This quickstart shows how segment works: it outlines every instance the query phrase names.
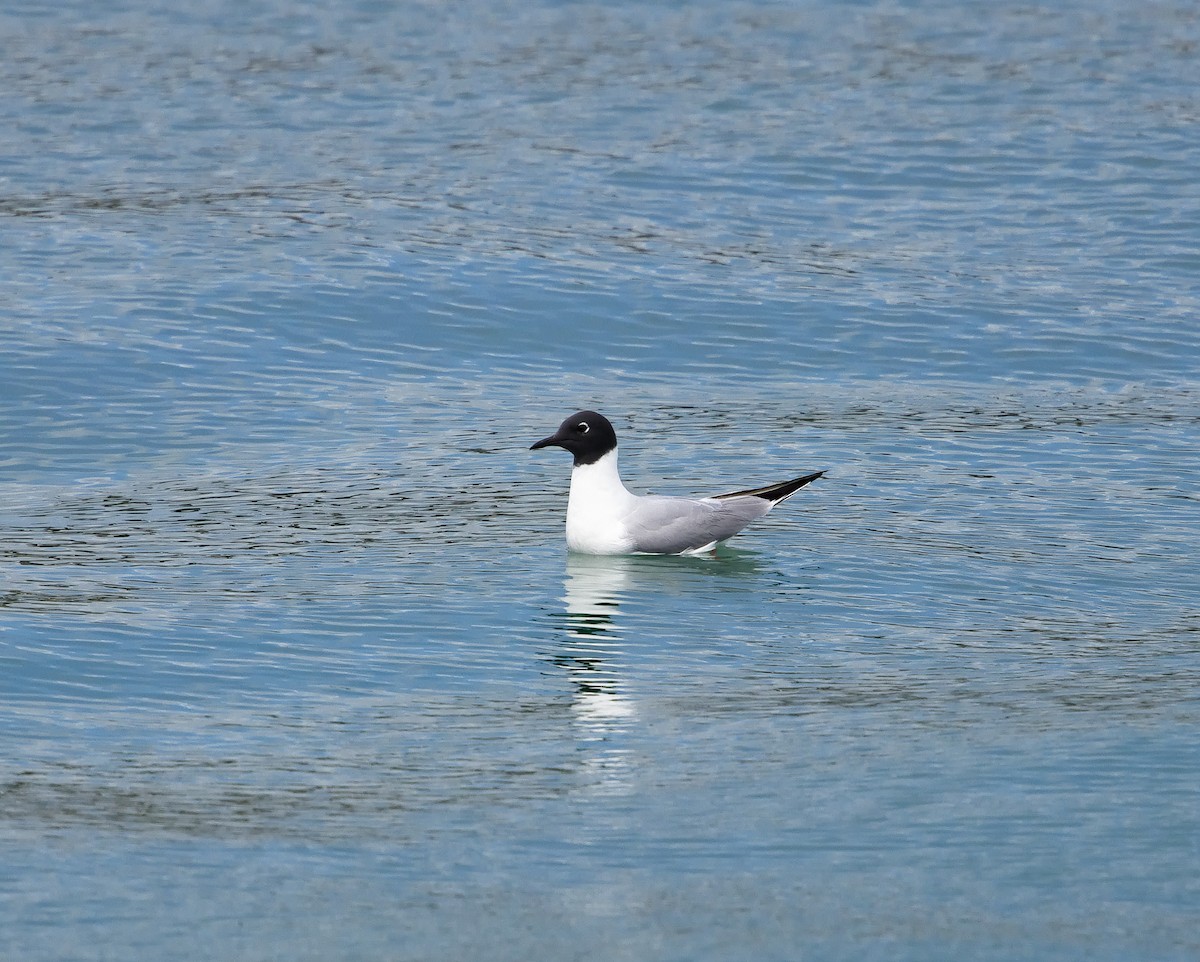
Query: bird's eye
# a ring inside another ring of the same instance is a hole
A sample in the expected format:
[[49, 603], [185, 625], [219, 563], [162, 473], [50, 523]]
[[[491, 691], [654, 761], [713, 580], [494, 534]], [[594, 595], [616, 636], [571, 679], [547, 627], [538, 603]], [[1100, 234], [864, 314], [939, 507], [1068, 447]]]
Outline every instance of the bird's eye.
[[587, 434], [590, 430], [590, 425], [586, 422], [579, 422], [576, 428], [577, 431], [582, 434]]

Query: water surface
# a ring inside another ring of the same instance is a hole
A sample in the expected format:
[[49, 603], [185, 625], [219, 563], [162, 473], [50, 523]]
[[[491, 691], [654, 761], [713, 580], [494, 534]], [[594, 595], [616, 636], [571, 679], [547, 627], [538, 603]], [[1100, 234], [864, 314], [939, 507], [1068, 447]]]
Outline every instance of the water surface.
[[[732, 4], [192, 4], [186, 9], [135, 2], [20, 6], [0, 15], [1, 267], [0, 762], [2, 954], [26, 960], [131, 958], [1192, 959], [1200, 952], [1198, 723], [1200, 327], [1197, 14], [1190, 5]], [[829, 473], [713, 558], [574, 558], [561, 542], [569, 459], [527, 446], [585, 405], [613, 418], [629, 483], [639, 491], [708, 494], [824, 469]]]

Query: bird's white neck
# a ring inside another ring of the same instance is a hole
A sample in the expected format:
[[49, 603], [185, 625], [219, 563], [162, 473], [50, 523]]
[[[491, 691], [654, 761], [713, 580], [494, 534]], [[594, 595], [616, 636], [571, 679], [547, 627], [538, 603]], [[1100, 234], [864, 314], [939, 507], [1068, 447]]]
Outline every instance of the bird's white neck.
[[592, 464], [575, 466], [572, 471], [567, 513], [566, 534], [569, 547], [576, 551], [605, 554], [629, 550], [631, 543], [622, 520], [632, 508], [637, 498], [625, 488], [619, 474], [617, 450], [615, 448]]

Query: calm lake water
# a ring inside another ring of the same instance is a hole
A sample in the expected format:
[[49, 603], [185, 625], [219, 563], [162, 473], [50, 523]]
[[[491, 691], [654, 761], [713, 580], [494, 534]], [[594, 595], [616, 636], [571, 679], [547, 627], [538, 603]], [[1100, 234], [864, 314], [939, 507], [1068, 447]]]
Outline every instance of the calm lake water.
[[[361, 2], [75, 2], [10, 4], [0, 16], [0, 411], [0, 957], [16, 960], [920, 960], [1195, 960], [1200, 949], [1200, 8], [1183, 0], [1147, 3]], [[570, 458], [527, 446], [585, 405], [617, 425], [628, 483], [639, 492], [710, 493], [828, 471], [715, 559], [568, 557], [562, 535]]]

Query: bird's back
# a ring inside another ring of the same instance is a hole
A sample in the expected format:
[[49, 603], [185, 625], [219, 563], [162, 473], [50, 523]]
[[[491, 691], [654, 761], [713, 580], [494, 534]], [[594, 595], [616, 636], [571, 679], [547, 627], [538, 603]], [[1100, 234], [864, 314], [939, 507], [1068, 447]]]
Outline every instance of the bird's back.
[[731, 537], [752, 521], [766, 514], [772, 507], [771, 502], [755, 496], [695, 499], [651, 495], [639, 498], [635, 507], [623, 520], [636, 552], [677, 553], [700, 549]]

